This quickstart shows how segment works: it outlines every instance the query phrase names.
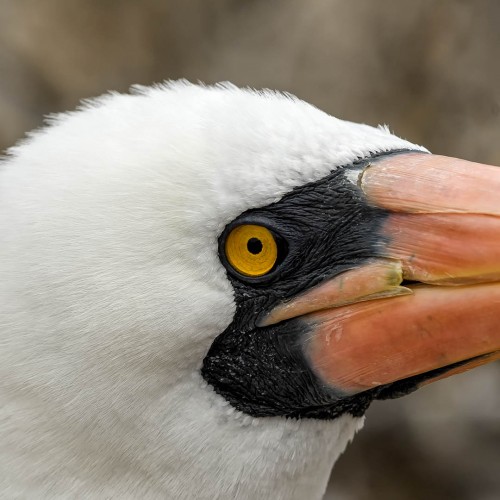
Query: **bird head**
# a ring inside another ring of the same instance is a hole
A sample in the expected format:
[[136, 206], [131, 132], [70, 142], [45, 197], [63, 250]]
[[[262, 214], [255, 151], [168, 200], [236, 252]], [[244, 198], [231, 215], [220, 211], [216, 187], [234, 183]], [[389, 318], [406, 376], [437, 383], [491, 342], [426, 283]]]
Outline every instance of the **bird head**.
[[[338, 120], [290, 95], [239, 89], [230, 85], [206, 87], [179, 82], [148, 88], [136, 87], [130, 95], [111, 94], [85, 104], [79, 111], [51, 118], [52, 123], [10, 150], [0, 172], [2, 352], [0, 356], [7, 401], [17, 409], [33, 396], [44, 411], [4, 428], [21, 440], [27, 435], [32, 449], [41, 449], [50, 433], [54, 460], [29, 474], [23, 453], [11, 470], [37, 484], [62, 485], [61, 461], [100, 488], [80, 491], [115, 491], [124, 473], [136, 493], [201, 494], [248, 498], [257, 490], [273, 495], [292, 474], [298, 479], [286, 498], [303, 498], [306, 491], [321, 496], [332, 463], [358, 428], [360, 418], [373, 399], [401, 396], [428, 382], [495, 359], [499, 354], [500, 206], [496, 198], [500, 184], [499, 169], [431, 155], [425, 149], [394, 136], [388, 130]], [[81, 462], [95, 464], [84, 473]]]

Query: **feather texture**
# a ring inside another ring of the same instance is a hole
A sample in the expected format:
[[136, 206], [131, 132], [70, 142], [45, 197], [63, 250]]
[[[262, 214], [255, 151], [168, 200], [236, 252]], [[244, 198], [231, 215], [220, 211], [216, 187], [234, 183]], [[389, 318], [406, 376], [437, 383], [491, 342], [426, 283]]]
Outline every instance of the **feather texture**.
[[362, 423], [346, 415], [332, 422], [273, 418], [252, 419], [236, 412], [203, 383], [198, 371], [212, 340], [230, 324], [235, 308], [232, 289], [217, 255], [217, 238], [227, 223], [245, 210], [275, 202], [294, 187], [322, 178], [335, 168], [373, 152], [417, 147], [390, 134], [387, 128], [374, 128], [338, 120], [292, 96], [274, 92], [239, 89], [229, 84], [207, 87], [180, 81], [148, 88], [136, 87], [127, 95], [112, 93], [84, 103], [79, 110], [49, 118], [50, 123], [11, 149], [0, 166], [0, 490], [5, 498], [104, 498], [249, 499], [253, 498], [314, 499], [322, 496], [333, 463]]

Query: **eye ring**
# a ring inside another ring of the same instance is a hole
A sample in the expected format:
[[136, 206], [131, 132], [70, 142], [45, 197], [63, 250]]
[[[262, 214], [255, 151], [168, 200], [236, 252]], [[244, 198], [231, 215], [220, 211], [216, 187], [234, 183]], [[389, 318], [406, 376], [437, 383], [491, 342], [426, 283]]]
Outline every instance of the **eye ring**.
[[262, 277], [270, 273], [274, 268], [278, 260], [279, 254], [279, 246], [275, 235], [265, 226], [254, 224], [242, 224], [232, 228], [227, 235], [224, 244], [224, 252], [228, 263], [237, 273], [248, 278], [255, 278]]
[[222, 263], [231, 276], [255, 285], [265, 283], [276, 276], [276, 272], [280, 269], [284, 261], [288, 261], [289, 253], [288, 243], [275, 228], [273, 224], [258, 217], [247, 217], [243, 220], [234, 221], [227, 226], [219, 239], [219, 255]]

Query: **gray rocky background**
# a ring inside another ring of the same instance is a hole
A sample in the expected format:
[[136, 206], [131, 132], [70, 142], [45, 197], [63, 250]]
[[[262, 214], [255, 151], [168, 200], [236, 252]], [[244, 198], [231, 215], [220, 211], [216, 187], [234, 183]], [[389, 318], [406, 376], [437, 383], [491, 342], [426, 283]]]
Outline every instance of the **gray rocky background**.
[[[340, 118], [372, 124], [387, 123], [397, 134], [439, 153], [500, 165], [500, 2], [493, 0], [176, 0], [0, 0], [0, 150], [15, 142], [24, 132], [40, 125], [44, 114], [74, 108], [81, 98], [95, 96], [109, 89], [125, 91], [133, 83], [147, 84], [180, 77], [208, 82], [228, 80], [240, 85], [276, 88], [292, 92]], [[498, 363], [430, 386], [401, 400], [375, 403], [368, 413], [366, 426], [334, 469], [328, 498], [347, 500], [491, 500], [500, 498], [500, 371]]]

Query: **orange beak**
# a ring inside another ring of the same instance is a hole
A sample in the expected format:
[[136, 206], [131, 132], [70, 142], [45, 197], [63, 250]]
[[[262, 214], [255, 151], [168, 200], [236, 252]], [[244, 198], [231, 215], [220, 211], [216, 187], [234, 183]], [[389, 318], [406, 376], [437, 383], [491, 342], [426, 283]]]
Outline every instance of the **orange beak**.
[[300, 316], [309, 326], [311, 334], [305, 342], [304, 350], [315, 372], [325, 383], [349, 395], [411, 379], [420, 385], [500, 358], [500, 168], [420, 153], [407, 153], [375, 160], [357, 174], [357, 182], [368, 203], [390, 212], [381, 230], [379, 248], [371, 261], [363, 266], [343, 273], [274, 308], [261, 322], [260, 327]]

